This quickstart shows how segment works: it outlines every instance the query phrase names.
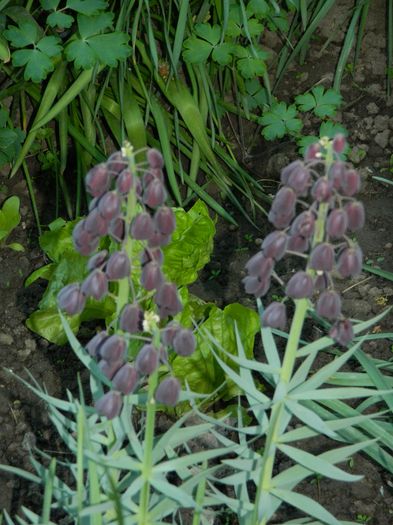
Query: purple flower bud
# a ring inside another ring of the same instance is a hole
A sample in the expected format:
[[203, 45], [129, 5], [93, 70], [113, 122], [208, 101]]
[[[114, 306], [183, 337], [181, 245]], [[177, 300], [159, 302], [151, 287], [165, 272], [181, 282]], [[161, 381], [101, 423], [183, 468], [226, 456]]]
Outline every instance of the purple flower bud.
[[307, 195], [309, 186], [311, 185], [311, 176], [309, 171], [304, 167], [293, 170], [288, 179], [288, 186], [292, 188], [298, 196], [303, 196]]
[[179, 299], [176, 285], [172, 283], [163, 283], [159, 288], [156, 293], [154, 297], [156, 305], [159, 309], [159, 315], [161, 319], [164, 319], [170, 315], [174, 316], [182, 310], [183, 306]]
[[292, 276], [287, 285], [286, 290], [286, 295], [294, 299], [298, 299], [311, 297], [313, 293], [313, 281], [310, 275], [303, 271], [299, 271], [294, 275]]
[[82, 220], [74, 227], [72, 235], [74, 245], [77, 251], [82, 255], [86, 256], [91, 254], [98, 247], [99, 241], [99, 237], [95, 236], [91, 234], [84, 228], [85, 224], [85, 220]]
[[315, 227], [315, 216], [313, 212], [309, 211], [305, 211], [300, 213], [293, 222], [290, 229], [290, 235], [300, 235], [305, 238], [308, 239], [313, 235]]
[[341, 182], [343, 177], [346, 170], [346, 165], [344, 162], [340, 161], [335, 161], [330, 168], [329, 173], [329, 180], [332, 182], [334, 189], [338, 190], [341, 186]]
[[164, 162], [163, 157], [160, 151], [154, 148], [152, 148], [147, 151], [147, 160], [149, 164], [150, 167], [154, 169], [162, 169], [164, 165]]
[[148, 246], [152, 248], [163, 246], [165, 246], [169, 243], [171, 239], [171, 235], [165, 235], [159, 232], [159, 231], [155, 229], [152, 235], [149, 239], [148, 242]]
[[292, 188], [285, 186], [279, 190], [274, 199], [272, 203], [271, 209], [277, 214], [288, 214], [295, 209], [296, 201], [296, 195]]
[[105, 193], [109, 188], [110, 183], [110, 179], [106, 164], [99, 164], [92, 168], [87, 174], [85, 178], [86, 191], [94, 197], [99, 197]]
[[300, 169], [304, 169], [304, 165], [302, 161], [298, 160], [292, 162], [287, 166], [282, 169], [280, 179], [281, 181], [285, 186], [288, 182], [289, 178], [292, 174]]
[[353, 329], [352, 325], [349, 319], [345, 319], [336, 322], [332, 327], [329, 333], [329, 336], [342, 346], [346, 346], [350, 343], [354, 336]]
[[125, 251], [118, 251], [111, 254], [106, 266], [106, 274], [109, 280], [116, 280], [124, 278], [129, 276], [131, 271], [129, 258]]
[[177, 378], [170, 377], [163, 380], [159, 385], [155, 393], [155, 398], [157, 402], [169, 406], [174, 407], [177, 403], [180, 395], [180, 391], [181, 387]]
[[111, 380], [116, 373], [124, 364], [124, 359], [120, 359], [117, 361], [107, 361], [103, 359], [101, 359], [98, 363], [98, 367], [99, 367], [104, 376]]
[[100, 416], [104, 416], [108, 419], [113, 419], [119, 415], [122, 407], [122, 398], [120, 393], [113, 391], [109, 391], [95, 403], [95, 408], [97, 412]]
[[314, 290], [316, 291], [320, 291], [320, 292], [326, 289], [329, 285], [329, 281], [328, 274], [325, 272], [321, 274], [316, 276], [314, 282]]
[[90, 258], [87, 264], [87, 268], [89, 271], [93, 270], [97, 268], [101, 268], [104, 264], [108, 255], [108, 251], [106, 250], [102, 250]]
[[163, 253], [161, 249], [159, 248], [154, 248], [152, 249], [148, 248], [143, 251], [141, 258], [141, 265], [143, 266], [148, 263], [154, 260], [157, 264], [161, 265], [163, 261]]
[[118, 151], [112, 154], [107, 161], [108, 170], [113, 178], [116, 178], [123, 170], [127, 168], [129, 163], [128, 162], [127, 158], [123, 157], [122, 152]]
[[328, 235], [334, 239], [338, 239], [343, 237], [348, 227], [348, 219], [347, 215], [345, 211], [341, 209], [333, 209], [330, 213], [327, 219], [326, 227], [326, 231]]
[[278, 302], [272, 302], [265, 310], [262, 315], [261, 319], [262, 327], [267, 327], [279, 329], [284, 330], [287, 322], [286, 309], [285, 304]]
[[256, 298], [264, 296], [270, 288], [270, 279], [261, 279], [258, 277], [252, 276], [248, 276], [244, 278], [243, 277], [242, 281], [244, 285], [246, 293], [253, 294]]
[[142, 270], [141, 279], [141, 284], [145, 290], [152, 291], [150, 290], [158, 289], [164, 281], [164, 276], [160, 267], [160, 265], [156, 262], [152, 261], [144, 265]]
[[272, 273], [274, 266], [274, 260], [271, 258], [266, 258], [262, 252], [259, 252], [253, 256], [246, 264], [246, 268], [250, 276], [256, 277], [260, 277], [263, 281], [265, 279], [269, 279]]
[[321, 293], [317, 303], [316, 310], [317, 314], [331, 321], [337, 320], [341, 313], [341, 300], [339, 294], [334, 291], [327, 290]]
[[360, 190], [360, 177], [357, 171], [353, 170], [346, 170], [343, 175], [341, 182], [340, 190], [343, 195], [351, 197]]
[[149, 213], [143, 212], [137, 215], [132, 222], [130, 232], [132, 237], [137, 240], [147, 240], [153, 235], [154, 231], [154, 225], [153, 220]]
[[105, 331], [101, 331], [96, 334], [86, 345], [86, 349], [91, 357], [97, 357], [97, 351], [99, 347], [108, 336], [107, 332]]
[[346, 146], [346, 137], [342, 134], [336, 134], [333, 140], [333, 144], [332, 145], [333, 149], [337, 154], [341, 154], [344, 150]]
[[163, 343], [167, 346], [172, 346], [174, 338], [178, 332], [182, 329], [181, 325], [176, 321], [171, 321], [161, 332], [161, 339]]
[[339, 254], [337, 265], [337, 269], [340, 275], [345, 278], [348, 277], [353, 277], [357, 275], [361, 272], [362, 266], [362, 258], [363, 260], [362, 252], [359, 246], [357, 246], [350, 248], [346, 248]]
[[333, 187], [332, 182], [323, 177], [318, 179], [313, 186], [311, 193], [313, 198], [319, 202], [326, 202], [330, 199], [333, 194]]
[[311, 161], [320, 158], [320, 152], [321, 148], [319, 143], [318, 142], [311, 145], [306, 149], [305, 154], [305, 161]]
[[360, 202], [356, 201], [354, 202], [350, 202], [346, 204], [344, 208], [347, 215], [348, 221], [348, 229], [351, 231], [356, 231], [364, 227], [365, 220], [365, 212], [363, 204]]
[[109, 235], [111, 236], [113, 240], [117, 242], [121, 242], [124, 240], [125, 236], [125, 221], [122, 217], [117, 217], [110, 222], [108, 230]]
[[289, 225], [295, 214], [295, 210], [294, 209], [288, 212], [279, 213], [271, 209], [268, 215], [268, 219], [276, 228], [281, 229], [285, 228]]
[[108, 221], [113, 219], [118, 216], [120, 212], [121, 204], [119, 196], [115, 191], [111, 191], [104, 194], [99, 200], [97, 208], [101, 216]]
[[126, 347], [126, 340], [119, 336], [114, 334], [105, 339], [98, 349], [98, 353], [101, 358], [107, 361], [112, 362], [118, 361], [124, 358]]
[[263, 252], [264, 256], [268, 258], [273, 258], [275, 261], [279, 261], [284, 255], [287, 247], [288, 238], [285, 232], [281, 231], [274, 231], [267, 236], [264, 240], [261, 247]]
[[311, 253], [310, 258], [310, 268], [321, 271], [332, 271], [334, 263], [335, 254], [334, 253], [334, 249], [332, 245], [328, 243], [321, 243], [314, 248]]
[[120, 316], [119, 325], [120, 330], [130, 333], [134, 333], [141, 332], [143, 328], [143, 311], [136, 302], [135, 304], [127, 304], [123, 309]]
[[156, 178], [150, 182], [145, 189], [143, 195], [143, 203], [147, 205], [150, 208], [156, 208], [159, 206], [163, 205], [167, 197], [167, 193], [163, 184], [160, 180]]
[[95, 237], [102, 236], [106, 235], [108, 230], [108, 222], [101, 216], [95, 207], [92, 211], [91, 210], [83, 223], [84, 230], [88, 232], [91, 236]]
[[61, 290], [57, 296], [57, 303], [60, 310], [62, 310], [71, 316], [82, 312], [84, 308], [85, 304], [85, 296], [82, 294], [79, 283], [73, 283], [66, 286]]
[[116, 181], [116, 188], [119, 193], [123, 195], [127, 195], [133, 186], [134, 184], [134, 177], [130, 170], [128, 169], [124, 169], [119, 175]]
[[98, 301], [99, 301], [108, 294], [108, 280], [104, 272], [99, 269], [95, 269], [89, 274], [83, 282], [81, 288], [81, 292], [87, 297], [92, 297]]
[[288, 239], [287, 250], [290, 251], [301, 253], [303, 253], [307, 251], [309, 247], [309, 239], [304, 237], [300, 235], [291, 235]]
[[120, 392], [125, 395], [129, 394], [135, 389], [138, 379], [138, 375], [136, 369], [130, 365], [131, 364], [126, 363], [116, 372], [112, 380], [112, 384], [114, 389]]
[[187, 356], [191, 355], [194, 351], [196, 346], [196, 342], [195, 337], [192, 331], [188, 329], [181, 328], [175, 335], [173, 341], [173, 348], [176, 353], [181, 356]]
[[159, 355], [157, 349], [151, 344], [145, 344], [140, 350], [135, 360], [135, 367], [137, 371], [140, 375], [149, 375], [153, 373], [156, 369], [159, 363]]
[[154, 223], [156, 228], [160, 233], [164, 235], [168, 235], [172, 234], [175, 229], [176, 225], [176, 221], [174, 213], [171, 208], [167, 207], [168, 206], [164, 206], [158, 208], [155, 213], [154, 218]]
[[143, 188], [146, 188], [149, 184], [150, 182], [154, 180], [158, 180], [162, 183], [164, 183], [164, 176], [162, 170], [163, 169], [155, 168], [151, 168], [146, 172], [144, 173], [143, 178]]

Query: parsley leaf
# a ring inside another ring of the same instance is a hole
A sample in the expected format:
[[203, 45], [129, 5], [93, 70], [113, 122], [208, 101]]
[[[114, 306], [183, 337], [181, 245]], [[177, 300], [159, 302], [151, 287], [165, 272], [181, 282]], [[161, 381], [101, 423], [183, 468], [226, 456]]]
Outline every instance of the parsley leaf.
[[57, 27], [62, 29], [66, 28], [70, 28], [72, 25], [74, 20], [72, 16], [62, 12], [55, 11], [47, 16], [47, 24], [51, 27]]
[[193, 35], [184, 42], [184, 47], [183, 56], [186, 61], [190, 63], [203, 63], [209, 58], [210, 54], [214, 60], [221, 65], [228, 65], [232, 59], [233, 45], [229, 43], [220, 43], [221, 33], [221, 29], [219, 25], [212, 26], [206, 23], [195, 25], [195, 35]]
[[263, 127], [262, 133], [265, 139], [269, 140], [273, 140], [277, 138], [281, 138], [286, 134], [297, 134], [301, 129], [303, 124], [301, 120], [297, 118], [297, 111], [294, 105], [287, 107], [286, 102], [274, 103], [269, 110], [259, 119], [259, 122]]
[[236, 54], [239, 58], [236, 64], [238, 70], [242, 77], [246, 79], [251, 79], [259, 76], [263, 76], [266, 71], [266, 65], [264, 61], [269, 56], [267, 52], [259, 48], [256, 52], [257, 56], [254, 56], [250, 47], [244, 48], [237, 46]]
[[312, 88], [311, 92], [303, 95], [299, 95], [295, 98], [295, 102], [298, 104], [301, 111], [313, 111], [315, 115], [321, 118], [334, 116], [337, 108], [342, 103], [342, 97], [338, 92], [332, 89], [325, 90], [323, 86], [317, 86]]

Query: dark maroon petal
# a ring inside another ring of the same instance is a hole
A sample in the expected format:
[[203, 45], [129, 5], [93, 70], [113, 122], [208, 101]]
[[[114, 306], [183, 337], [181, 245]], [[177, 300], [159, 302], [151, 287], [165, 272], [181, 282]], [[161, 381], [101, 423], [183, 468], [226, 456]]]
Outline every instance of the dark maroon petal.
[[333, 140], [333, 144], [332, 145], [333, 149], [337, 154], [341, 154], [344, 150], [346, 146], [347, 142], [346, 141], [346, 137], [342, 134], [336, 134]]
[[120, 359], [117, 361], [107, 361], [103, 359], [102, 359], [98, 362], [98, 366], [104, 375], [104, 376], [111, 380], [116, 373], [124, 364], [124, 359]]
[[66, 286], [61, 290], [57, 296], [57, 302], [59, 309], [65, 312], [69, 315], [74, 315], [82, 312], [84, 308], [85, 304], [85, 296], [82, 294], [79, 283], [73, 283]]
[[154, 225], [153, 220], [149, 213], [145, 212], [142, 212], [135, 217], [132, 223], [130, 232], [132, 237], [137, 240], [148, 240], [154, 233]]
[[115, 334], [110, 336], [99, 346], [98, 351], [100, 358], [112, 362], [118, 361], [124, 358], [126, 347], [126, 341], [121, 337]]
[[163, 380], [159, 385], [156, 391], [155, 396], [156, 401], [165, 405], [173, 407], [177, 404], [180, 394], [181, 387], [177, 378], [170, 377]]
[[268, 258], [272, 258], [276, 261], [278, 261], [284, 256], [287, 246], [288, 236], [282, 231], [274, 231], [267, 236], [264, 240], [261, 247], [263, 252], [264, 256]]
[[337, 265], [337, 269], [340, 275], [345, 278], [348, 277], [353, 277], [361, 273], [362, 267], [362, 261], [363, 257], [362, 252], [359, 246], [344, 249], [339, 255]]
[[272, 203], [271, 209], [278, 214], [288, 214], [293, 211], [294, 211], [296, 203], [296, 195], [292, 188], [285, 186], [279, 190], [274, 199]]
[[172, 346], [174, 337], [182, 328], [180, 324], [176, 321], [171, 321], [161, 332], [161, 339], [164, 345], [168, 346]]
[[284, 330], [286, 326], [287, 320], [286, 312], [286, 308], [284, 304], [279, 302], [272, 302], [264, 311], [261, 317], [262, 327], [267, 327], [279, 329]]
[[287, 166], [282, 169], [280, 177], [281, 182], [285, 185], [288, 183], [288, 180], [291, 175], [298, 170], [304, 168], [304, 164], [301, 160], [297, 160], [292, 162]]
[[340, 188], [342, 179], [346, 170], [346, 165], [344, 162], [340, 161], [335, 161], [330, 168], [328, 178], [329, 176], [329, 179], [332, 183], [334, 188], [337, 190]]
[[321, 148], [319, 143], [318, 142], [311, 145], [306, 149], [305, 154], [305, 161], [311, 161], [320, 158], [320, 152]]
[[114, 219], [109, 223], [108, 234], [117, 242], [121, 242], [124, 240], [125, 236], [125, 221], [122, 217], [118, 217]]
[[176, 221], [174, 213], [170, 207], [162, 206], [157, 209], [154, 216], [154, 223], [156, 228], [161, 234], [166, 235], [172, 234], [176, 227]]
[[115, 191], [111, 191], [104, 194], [99, 200], [97, 208], [101, 216], [108, 221], [112, 220], [120, 214], [121, 203], [119, 195]]
[[123, 156], [121, 152], [117, 151], [112, 154], [107, 161], [108, 170], [111, 176], [115, 178], [125, 169], [128, 168], [129, 163], [127, 158]]
[[155, 302], [159, 309], [159, 316], [163, 319], [170, 315], [174, 316], [181, 311], [183, 307], [178, 296], [177, 288], [174, 283], [163, 283], [159, 288], [154, 296]]
[[334, 264], [335, 255], [333, 246], [328, 243], [321, 243], [314, 248], [311, 253], [310, 258], [310, 268], [321, 271], [332, 271]]
[[317, 314], [331, 321], [337, 320], [341, 313], [341, 300], [339, 294], [334, 291], [327, 290], [321, 293], [317, 303], [316, 310]]
[[150, 208], [156, 208], [159, 206], [163, 205], [167, 197], [167, 193], [163, 184], [160, 180], [155, 178], [148, 184], [144, 191], [143, 196], [143, 202]]
[[101, 268], [104, 264], [108, 255], [108, 251], [106, 250], [102, 250], [90, 258], [87, 264], [87, 267], [89, 271], [93, 270], [97, 268]]
[[116, 280], [125, 278], [130, 276], [131, 268], [129, 259], [127, 253], [124, 251], [118, 251], [111, 254], [106, 266], [106, 274], [109, 280]]
[[363, 204], [360, 202], [356, 201], [354, 202], [349, 202], [344, 208], [347, 215], [348, 221], [348, 229], [351, 231], [356, 231], [363, 228], [365, 221], [365, 212]]
[[164, 165], [164, 162], [163, 157], [160, 151], [154, 148], [152, 148], [147, 151], [147, 160], [149, 164], [150, 167], [154, 169], [162, 169]]
[[126, 363], [116, 372], [112, 380], [112, 384], [114, 389], [121, 392], [122, 394], [126, 395], [130, 393], [135, 389], [138, 379], [138, 374], [135, 368], [130, 365], [131, 364]]
[[268, 215], [268, 219], [276, 228], [281, 229], [288, 227], [293, 218], [295, 214], [295, 210], [294, 209], [288, 212], [279, 213], [271, 209]]
[[311, 185], [311, 176], [309, 171], [304, 167], [293, 170], [288, 179], [288, 186], [292, 188], [298, 196], [303, 196], [307, 195], [309, 186]]
[[100, 416], [104, 416], [110, 419], [117, 417], [120, 413], [122, 406], [122, 398], [120, 393], [113, 391], [109, 391], [95, 403], [95, 408], [97, 412]]
[[329, 336], [342, 346], [347, 346], [352, 340], [354, 336], [352, 324], [349, 319], [345, 319], [336, 322], [332, 327], [329, 333]]
[[292, 235], [288, 237], [287, 250], [300, 253], [303, 253], [307, 251], [309, 247], [309, 239], [304, 237], [300, 235]]
[[94, 269], [82, 283], [81, 290], [84, 295], [88, 297], [92, 297], [98, 301], [99, 301], [108, 294], [108, 280], [104, 272], [99, 269]]
[[261, 297], [266, 294], [270, 287], [270, 279], [261, 280], [259, 277], [247, 276], [242, 281], [244, 285], [246, 293], [252, 294], [256, 297]]
[[313, 281], [310, 275], [303, 271], [299, 271], [294, 275], [292, 276], [287, 285], [286, 290], [286, 294], [293, 299], [298, 299], [311, 297], [313, 293]]
[[91, 169], [87, 174], [85, 178], [86, 191], [94, 197], [99, 197], [105, 193], [109, 188], [110, 182], [110, 178], [106, 164], [99, 164]]
[[326, 231], [328, 235], [334, 239], [338, 239], [343, 237], [348, 227], [348, 219], [347, 215], [345, 211], [341, 209], [336, 209], [331, 211], [327, 219], [326, 227]]
[[159, 288], [164, 281], [164, 276], [161, 269], [160, 265], [156, 262], [152, 261], [144, 265], [142, 270], [141, 277], [141, 284], [146, 290], [150, 291]]
[[96, 334], [86, 345], [86, 349], [91, 357], [97, 357], [97, 351], [99, 347], [108, 336], [107, 332], [105, 331], [101, 331]]
[[116, 181], [116, 188], [119, 193], [123, 195], [125, 195], [129, 193], [134, 184], [134, 177], [130, 170], [128, 169], [124, 169], [119, 175]]
[[159, 354], [156, 348], [151, 344], [145, 344], [140, 350], [135, 360], [135, 367], [137, 371], [140, 375], [149, 375], [153, 373], [156, 369], [159, 363]]
[[143, 327], [143, 319], [144, 315], [142, 310], [137, 303], [132, 304], [127, 304], [123, 309], [120, 316], [119, 325], [120, 330], [125, 331], [129, 333], [136, 333], [142, 331]]
[[315, 216], [313, 212], [309, 211], [305, 211], [300, 213], [293, 222], [290, 229], [290, 235], [300, 235], [305, 238], [308, 239], [313, 235], [315, 227]]
[[176, 353], [181, 356], [187, 356], [191, 355], [194, 351], [196, 346], [196, 340], [194, 335], [192, 331], [188, 329], [180, 329], [175, 335], [173, 341], [173, 348]]
[[146, 188], [149, 184], [151, 182], [156, 179], [158, 180], [162, 183], [164, 183], [164, 177], [162, 169], [158, 168], [151, 168], [146, 172], [145, 172], [142, 179], [143, 183], [143, 188]]
[[353, 170], [346, 170], [343, 175], [341, 180], [340, 191], [343, 195], [348, 196], [352, 196], [360, 190], [360, 183], [361, 185], [360, 177], [357, 171]]
[[325, 178], [319, 178], [315, 183], [312, 188], [311, 195], [312, 193], [313, 198], [319, 202], [326, 202], [330, 199], [333, 194], [333, 186], [332, 182]]

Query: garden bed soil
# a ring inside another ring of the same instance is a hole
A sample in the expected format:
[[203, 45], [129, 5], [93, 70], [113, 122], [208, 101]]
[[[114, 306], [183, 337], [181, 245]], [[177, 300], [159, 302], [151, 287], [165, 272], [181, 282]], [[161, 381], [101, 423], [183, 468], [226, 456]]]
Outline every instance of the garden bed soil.
[[[24, 281], [31, 272], [45, 263], [37, 242], [37, 235], [25, 183], [20, 174], [10, 181], [2, 172], [0, 202], [10, 195], [18, 195], [21, 200], [22, 222], [9, 240], [20, 242], [26, 249], [21, 254], [3, 247], [0, 252], [0, 292], [2, 312], [0, 327], [0, 349], [3, 367], [0, 371], [0, 462], [30, 470], [29, 447], [36, 445], [48, 453], [59, 457], [64, 454], [64, 448], [48, 419], [44, 405], [24, 386], [10, 375], [6, 369], [26, 378], [26, 370], [54, 396], [63, 396], [67, 388], [75, 390], [77, 373], [86, 374], [70, 348], [59, 348], [31, 333], [24, 325], [25, 318], [36, 308], [45, 285], [41, 282], [24, 289]], [[354, 76], [346, 75], [342, 88], [345, 103], [337, 118], [349, 131], [349, 141], [352, 148], [351, 157], [362, 178], [362, 189], [360, 197], [366, 208], [367, 221], [358, 238], [367, 260], [388, 271], [393, 271], [393, 188], [374, 180], [374, 176], [392, 177], [393, 126], [393, 105], [385, 99], [385, 37], [380, 28], [385, 26], [384, 1], [377, 0], [370, 10], [359, 64]], [[358, 483], [348, 484], [317, 478], [302, 484], [298, 489], [319, 501], [341, 520], [366, 520], [371, 525], [393, 525], [393, 476], [363, 455], [356, 455], [348, 468], [351, 472], [364, 474], [364, 479]], [[257, 229], [236, 213], [239, 226], [235, 227], [218, 219], [213, 258], [201, 273], [200, 280], [192, 286], [192, 292], [221, 306], [237, 301], [254, 309], [255, 302], [245, 294], [241, 283], [245, 263], [258, 249], [265, 234], [272, 229], [263, 216], [257, 219]], [[338, 2], [339, 6], [317, 34], [318, 40], [312, 48], [305, 64], [293, 66], [280, 87], [278, 97], [290, 101], [294, 93], [300, 93], [318, 83], [330, 87], [342, 37], [343, 19], [348, 18], [350, 2]], [[344, 312], [354, 318], [367, 319], [393, 303], [393, 283], [365, 271], [351, 287], [345, 281], [339, 285], [344, 297]], [[261, 140], [251, 152], [239, 151], [239, 157], [272, 196], [277, 191], [280, 168], [296, 158], [296, 148], [293, 141], [266, 143]], [[15, 477], [0, 473], [0, 506], [13, 514], [23, 505], [36, 507], [39, 488]], [[392, 358], [392, 341], [380, 340], [366, 343], [362, 348], [372, 356], [385, 359]], [[39, 172], [35, 178], [42, 220], [47, 223], [51, 221], [51, 196], [41, 186]], [[297, 516], [295, 511], [283, 507], [276, 517], [276, 524]], [[306, 445], [311, 452], [319, 452], [331, 446], [328, 441], [319, 440]], [[393, 330], [393, 320], [390, 314], [374, 329], [387, 332]], [[319, 127], [317, 120], [307, 119], [303, 131], [304, 135], [315, 133]], [[285, 279], [293, 272], [292, 262], [283, 262], [278, 269]], [[216, 523], [237, 523], [230, 515], [220, 515]], [[268, 45], [274, 49], [279, 44], [272, 33]], [[333, 34], [332, 40], [321, 55], [321, 45]], [[255, 128], [245, 126], [245, 134], [254, 135]], [[287, 467], [284, 460], [277, 468]], [[283, 294], [278, 288], [271, 293]], [[317, 338], [320, 333], [309, 333]]]

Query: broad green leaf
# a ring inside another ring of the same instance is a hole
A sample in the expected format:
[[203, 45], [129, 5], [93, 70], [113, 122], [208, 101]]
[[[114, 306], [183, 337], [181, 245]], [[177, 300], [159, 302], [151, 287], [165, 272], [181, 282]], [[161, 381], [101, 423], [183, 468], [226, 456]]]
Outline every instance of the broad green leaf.
[[124, 33], [116, 32], [93, 36], [83, 40], [77, 40], [68, 44], [65, 49], [67, 60], [75, 62], [76, 67], [85, 69], [89, 69], [98, 63], [107, 66], [115, 67], [118, 61], [124, 60], [129, 56], [131, 49], [128, 45], [128, 36]]
[[202, 40], [193, 35], [185, 41], [183, 45], [184, 49], [183, 53], [183, 57], [186, 62], [193, 63], [202, 63], [206, 62], [209, 57], [212, 50], [212, 47], [210, 43]]
[[56, 10], [60, 3], [60, 0], [40, 0], [40, 3], [43, 9], [46, 10]]
[[232, 61], [233, 45], [230, 43], [226, 43], [224, 42], [214, 47], [212, 54], [212, 58], [221, 65], [227, 65]]
[[39, 241], [40, 246], [44, 252], [48, 255], [51, 260], [55, 262], [59, 262], [63, 256], [65, 252], [69, 251], [75, 253], [76, 253], [72, 239], [72, 231], [80, 219], [78, 219], [73, 221], [65, 222], [63, 220], [54, 222], [49, 225], [50, 230], [41, 235]]
[[202, 38], [214, 46], [219, 42], [221, 35], [221, 27], [218, 25], [211, 26], [210, 24], [204, 23], [196, 24], [195, 28], [195, 32], [198, 36]]
[[11, 42], [12, 46], [18, 48], [22, 48], [26, 46], [35, 44], [38, 38], [38, 31], [37, 27], [34, 23], [26, 21], [20, 21], [19, 27], [11, 25], [10, 27], [3, 32], [3, 35]]
[[26, 287], [30, 285], [38, 279], [40, 278], [48, 280], [50, 279], [56, 267], [56, 264], [52, 263], [46, 265], [39, 268], [31, 273], [25, 281], [24, 286]]
[[334, 117], [336, 110], [340, 105], [342, 101], [341, 95], [333, 89], [329, 89], [325, 90], [323, 86], [315, 86], [309, 93], [302, 95], [298, 95], [295, 99], [296, 104], [298, 104], [301, 111], [313, 111], [315, 115], [321, 118], [328, 117]]
[[247, 5], [247, 6], [246, 10], [248, 17], [256, 16], [259, 18], [265, 18], [270, 12], [270, 8], [266, 0], [251, 0]]
[[17, 196], [10, 196], [4, 203], [0, 211], [0, 241], [6, 238], [11, 232], [19, 223], [21, 218], [19, 211], [20, 201]]
[[236, 47], [238, 59], [236, 63], [237, 68], [242, 77], [246, 79], [251, 79], [259, 76], [263, 76], [266, 71], [266, 66], [265, 61], [269, 56], [267, 52], [261, 49], [255, 50], [254, 49], [254, 53], [250, 46], [246, 48], [242, 48]]
[[78, 29], [82, 40], [88, 39], [90, 37], [101, 33], [112, 25], [114, 14], [109, 12], [105, 12], [92, 16], [78, 15], [77, 18]]
[[248, 95], [246, 101], [247, 99], [247, 105], [249, 110], [254, 110], [252, 109], [258, 108], [262, 109], [265, 104], [267, 104], [268, 100], [265, 88], [261, 84], [258, 78], [253, 79], [245, 81], [245, 85], [246, 91]]
[[60, 39], [54, 36], [49, 36], [41, 39], [37, 44], [37, 48], [49, 57], [53, 57], [59, 55], [61, 52], [61, 46], [59, 45]]
[[[29, 329], [55, 344], [60, 345], [64, 345], [67, 341], [67, 337], [65, 334], [60, 317], [56, 306], [43, 310], [37, 310], [30, 315], [26, 321], [26, 325]], [[77, 333], [80, 325], [81, 320], [79, 315], [68, 318], [71, 329], [75, 333]]]
[[37, 37], [37, 32], [35, 27], [27, 24], [28, 27], [34, 27], [35, 35], [36, 35], [34, 41], [29, 43], [34, 44], [34, 49], [22, 49], [15, 51], [12, 55], [13, 65], [17, 67], [21, 66], [25, 66], [24, 77], [27, 81], [31, 79], [34, 82], [39, 82], [45, 79], [48, 73], [54, 70], [54, 64], [51, 59], [52, 58], [61, 54], [62, 48], [58, 37], [52, 36], [44, 37], [37, 42], [35, 41]]
[[47, 18], [47, 24], [51, 27], [57, 27], [62, 29], [66, 29], [71, 27], [73, 23], [74, 20], [72, 16], [62, 12], [54, 12], [50, 14], [49, 14]]
[[81, 14], [89, 16], [97, 14], [99, 11], [104, 10], [108, 7], [108, 2], [105, 0], [67, 0], [66, 7], [74, 10]]
[[297, 114], [296, 107], [293, 105], [287, 107], [286, 102], [274, 103], [271, 108], [259, 119], [259, 122], [263, 127], [262, 135], [268, 140], [273, 140], [277, 138], [282, 138], [286, 133], [291, 134], [297, 134], [301, 129], [303, 124], [301, 120], [297, 118]]

